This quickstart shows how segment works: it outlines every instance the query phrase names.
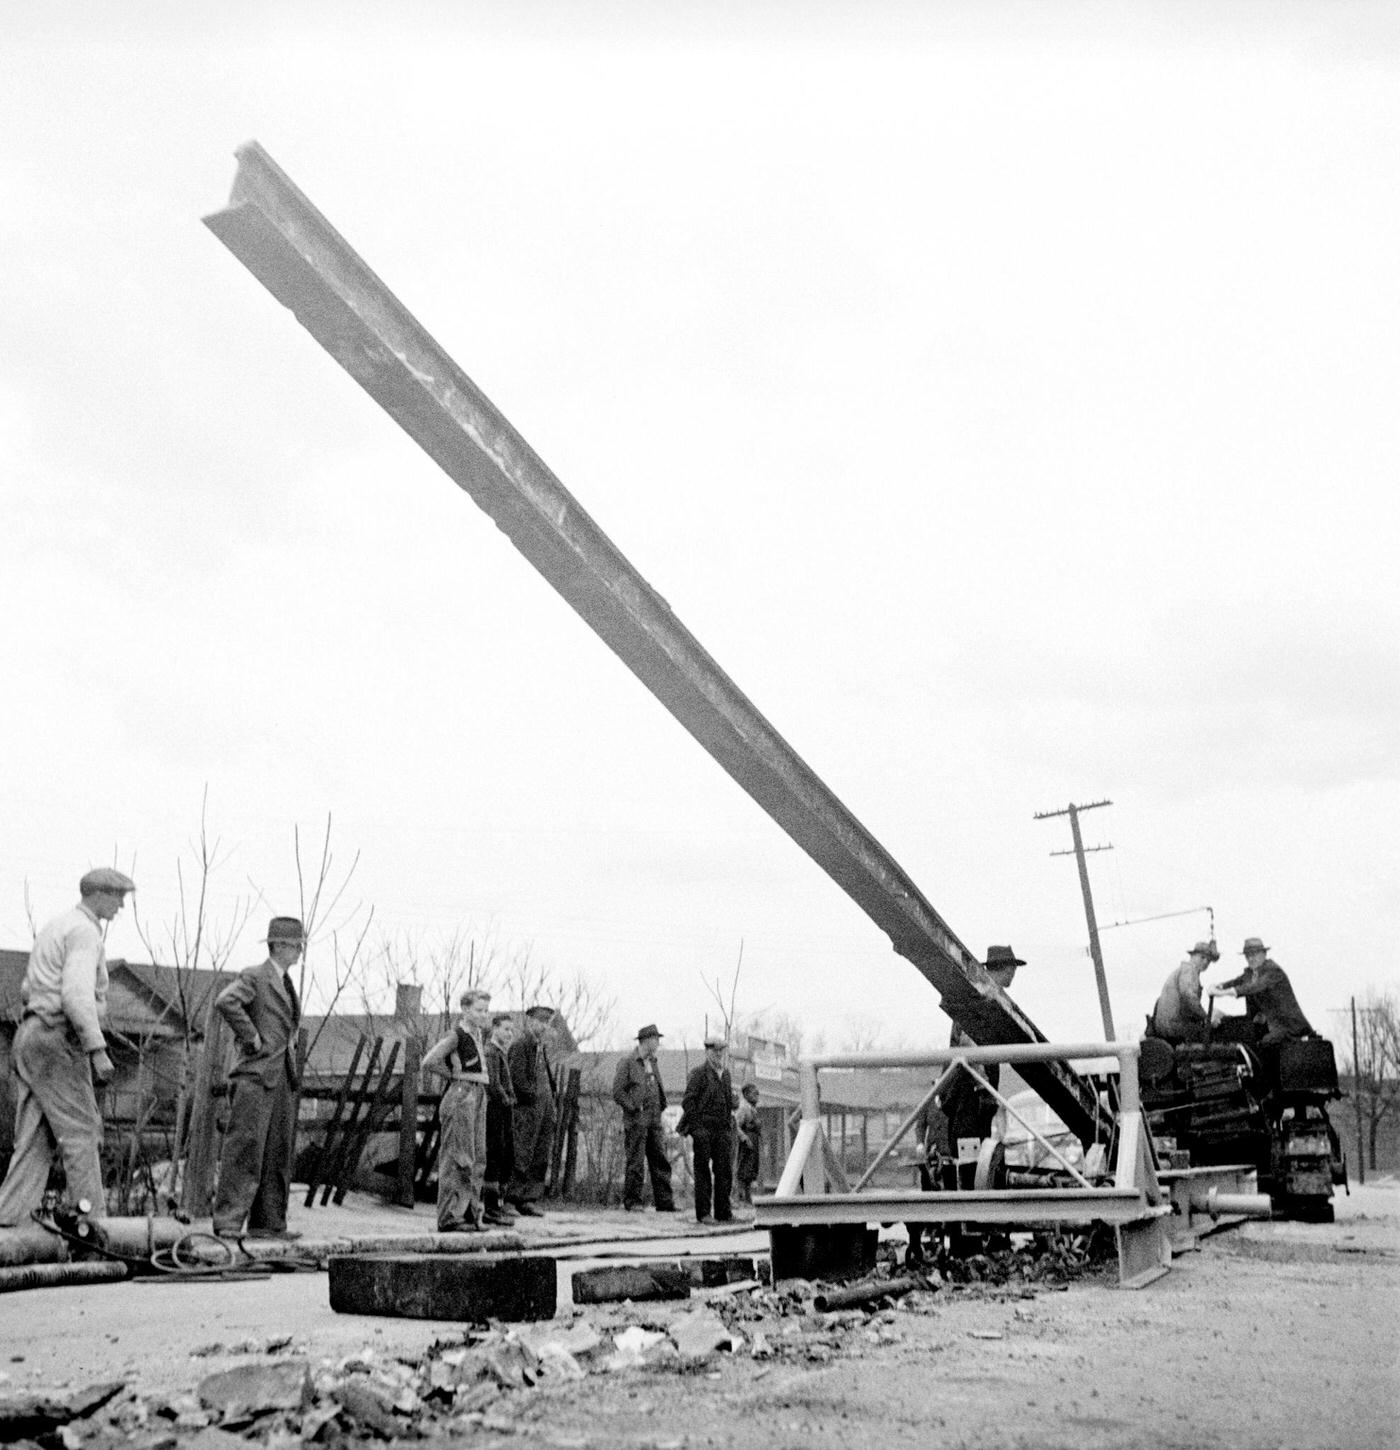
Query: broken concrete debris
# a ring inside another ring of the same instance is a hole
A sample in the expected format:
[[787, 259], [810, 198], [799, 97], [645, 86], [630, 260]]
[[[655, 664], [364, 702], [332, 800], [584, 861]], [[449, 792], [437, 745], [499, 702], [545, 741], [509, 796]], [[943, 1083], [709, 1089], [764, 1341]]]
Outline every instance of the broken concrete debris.
[[712, 1373], [722, 1363], [752, 1361], [800, 1366], [860, 1356], [903, 1340], [905, 1316], [941, 1314], [960, 1300], [1026, 1300], [1083, 1274], [1093, 1258], [1085, 1244], [1066, 1241], [1060, 1251], [1006, 1250], [924, 1267], [919, 1287], [908, 1289], [901, 1266], [884, 1284], [898, 1298], [877, 1295], [879, 1279], [860, 1284], [862, 1303], [821, 1313], [815, 1303], [834, 1287], [798, 1279], [767, 1288], [743, 1279], [696, 1289], [688, 1301], [608, 1304], [560, 1321], [474, 1325], [436, 1342], [421, 1356], [398, 1356], [369, 1350], [335, 1361], [309, 1361], [286, 1336], [195, 1348], [191, 1361], [240, 1355], [246, 1358], [204, 1376], [193, 1395], [143, 1397], [114, 1383], [71, 1394], [31, 1394], [0, 1399], [0, 1443], [39, 1438], [64, 1450], [114, 1450], [118, 1443], [146, 1450], [231, 1450], [254, 1441], [270, 1450], [296, 1450], [314, 1443], [332, 1450], [350, 1443], [451, 1438], [481, 1430], [508, 1432], [540, 1402], [531, 1398], [541, 1386], [557, 1391], [595, 1376]]

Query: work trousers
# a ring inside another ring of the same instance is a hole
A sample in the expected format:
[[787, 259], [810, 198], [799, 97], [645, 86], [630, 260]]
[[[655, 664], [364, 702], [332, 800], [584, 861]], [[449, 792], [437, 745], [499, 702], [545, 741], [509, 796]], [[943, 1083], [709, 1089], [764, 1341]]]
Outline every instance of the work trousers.
[[32, 1015], [21, 1022], [13, 1042], [13, 1075], [16, 1097], [14, 1150], [0, 1194], [0, 1227], [28, 1222], [31, 1211], [40, 1207], [55, 1152], [60, 1155], [67, 1181], [68, 1201], [88, 1200], [93, 1217], [104, 1217], [106, 1209], [99, 1154], [102, 1128], [88, 1056], [66, 1022], [50, 1027]]
[[751, 1202], [753, 1185], [759, 1176], [760, 1166], [759, 1144], [748, 1139], [740, 1133], [738, 1140], [736, 1162], [736, 1177], [738, 1185], [738, 1196], [742, 1202]]
[[506, 1193], [511, 1203], [532, 1202], [543, 1197], [547, 1184], [556, 1123], [556, 1112], [553, 1099], [547, 1096], [532, 1103], [519, 1105], [514, 1109], [514, 1174]]
[[695, 1208], [697, 1220], [712, 1216], [719, 1221], [732, 1220], [731, 1194], [734, 1141], [732, 1130], [695, 1129], [691, 1132], [695, 1186]]
[[[959, 1072], [958, 1076], [942, 1096], [942, 1108], [947, 1118], [948, 1154], [955, 1160], [958, 1156], [959, 1139], [985, 1139], [991, 1136], [999, 1103], [963, 1072]], [[984, 1067], [989, 1082], [995, 1087], [999, 1079]]]
[[512, 1175], [514, 1166], [513, 1112], [511, 1106], [488, 1101], [486, 1127], [485, 1180], [483, 1184], [483, 1198], [487, 1209], [499, 1208]]
[[458, 1081], [450, 1086], [443, 1097], [440, 1112], [441, 1129], [438, 1157], [437, 1225], [440, 1232], [449, 1232], [469, 1223], [480, 1223], [483, 1212], [482, 1193], [487, 1151], [487, 1100], [485, 1084]]
[[668, 1211], [674, 1208], [670, 1163], [664, 1148], [664, 1132], [659, 1118], [648, 1118], [644, 1113], [624, 1114], [624, 1137], [625, 1165], [623, 1199], [625, 1207], [642, 1206], [646, 1172], [650, 1173], [653, 1201], [657, 1210]]
[[295, 1097], [289, 1076], [284, 1072], [271, 1088], [247, 1076], [231, 1078], [233, 1095], [221, 1151], [212, 1223], [216, 1231], [231, 1234], [241, 1233], [246, 1219], [248, 1230], [286, 1230], [294, 1130]]

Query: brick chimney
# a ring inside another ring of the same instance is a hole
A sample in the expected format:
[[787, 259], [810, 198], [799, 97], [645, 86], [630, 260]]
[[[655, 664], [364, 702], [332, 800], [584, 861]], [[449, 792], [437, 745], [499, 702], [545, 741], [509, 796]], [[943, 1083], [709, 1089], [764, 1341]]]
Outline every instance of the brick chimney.
[[421, 1012], [422, 985], [410, 983], [397, 983], [394, 1015], [397, 1020], [416, 1022]]

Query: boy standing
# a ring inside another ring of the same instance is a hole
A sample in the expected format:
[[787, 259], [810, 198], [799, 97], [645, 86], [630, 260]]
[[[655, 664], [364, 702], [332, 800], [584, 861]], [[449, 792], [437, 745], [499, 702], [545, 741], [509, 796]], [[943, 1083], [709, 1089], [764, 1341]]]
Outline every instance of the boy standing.
[[483, 1192], [486, 1224], [508, 1226], [516, 1221], [516, 1215], [505, 1201], [504, 1192], [512, 1174], [514, 1160], [513, 1115], [516, 1100], [510, 1077], [508, 1054], [514, 1035], [514, 1022], [511, 1013], [498, 1013], [493, 1018], [490, 1036], [486, 1046], [486, 1057], [489, 1079], [487, 1091], [486, 1164]]
[[482, 1228], [485, 1214], [482, 1195], [486, 1156], [488, 1070], [483, 1039], [490, 1022], [490, 993], [470, 988], [461, 998], [462, 1013], [454, 1029], [437, 1043], [423, 1059], [422, 1070], [446, 1076], [451, 1080], [440, 1106], [441, 1131], [438, 1158], [437, 1220], [439, 1232], [476, 1232]]

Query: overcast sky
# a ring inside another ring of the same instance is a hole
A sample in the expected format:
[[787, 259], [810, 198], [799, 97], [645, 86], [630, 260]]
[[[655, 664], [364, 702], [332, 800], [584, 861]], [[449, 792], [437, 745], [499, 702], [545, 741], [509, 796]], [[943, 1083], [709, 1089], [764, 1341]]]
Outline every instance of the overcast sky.
[[[1229, 972], [1245, 935], [1263, 935], [1323, 1031], [1353, 993], [1395, 986], [1400, 914], [1397, 464], [1400, 460], [1400, 11], [1385, 5], [861, 5], [121, 6], [10, 7], [0, 67], [0, 497], [3, 501], [0, 946], [27, 947], [26, 891], [39, 920], [71, 904], [81, 870], [112, 860], [134, 871], [144, 918], [169, 921], [203, 793], [225, 856], [212, 885], [216, 916], [254, 904], [235, 962], [257, 960], [267, 913], [297, 910], [293, 828], [315, 838], [331, 813], [338, 864], [361, 854], [347, 903], [373, 904], [382, 930], [431, 942], [457, 929], [520, 949], [616, 998], [615, 1039], [655, 1019], [674, 1045], [696, 1040], [743, 947], [740, 1010], [783, 1009], [837, 1045], [860, 1024], [910, 1047], [947, 1041], [935, 995], [870, 922], [685, 733], [481, 514], [199, 223], [227, 200], [236, 145], [256, 137], [499, 407], [756, 705], [891, 853], [970, 948], [1009, 942], [1028, 960], [1013, 995], [1052, 1038], [1101, 1033], [1079, 889], [1066, 822], [1032, 814], [1110, 797], [1083, 822], [1101, 924], [1210, 907]], [[1163, 978], [1211, 923], [1204, 910], [1103, 933], [1117, 1026], [1135, 1036]], [[144, 957], [129, 911], [111, 929], [109, 953]]]

